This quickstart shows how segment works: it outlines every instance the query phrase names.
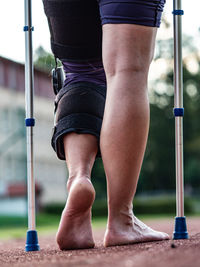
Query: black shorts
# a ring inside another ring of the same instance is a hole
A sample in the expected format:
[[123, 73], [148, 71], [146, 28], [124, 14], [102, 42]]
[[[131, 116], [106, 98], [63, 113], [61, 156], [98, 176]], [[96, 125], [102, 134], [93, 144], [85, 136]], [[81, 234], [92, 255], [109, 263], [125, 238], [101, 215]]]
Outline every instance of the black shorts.
[[155, 27], [159, 27], [160, 25], [162, 12], [164, 6], [165, 0], [109, 0], [99, 0], [101, 23], [104, 24], [110, 23], [115, 24], [123, 23], [130, 24], [134, 24]]

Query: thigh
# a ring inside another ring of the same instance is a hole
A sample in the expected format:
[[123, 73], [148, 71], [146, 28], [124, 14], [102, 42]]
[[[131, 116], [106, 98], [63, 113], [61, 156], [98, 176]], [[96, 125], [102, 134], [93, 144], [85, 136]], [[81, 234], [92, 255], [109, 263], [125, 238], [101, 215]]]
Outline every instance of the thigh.
[[75, 61], [95, 59], [101, 59], [102, 43], [102, 31], [98, 4], [96, 0], [67, 0], [63, 1], [53, 0], [43, 0], [45, 13], [48, 19], [49, 26], [51, 34], [51, 45], [52, 51], [56, 57], [62, 60], [70, 60]]
[[157, 27], [160, 27], [161, 16], [164, 6], [165, 0], [125, 0], [127, 1], [119, 0], [99, 0], [101, 20], [103, 27], [103, 59], [106, 72], [114, 72], [120, 69], [132, 69], [144, 71], [148, 69], [153, 56]]

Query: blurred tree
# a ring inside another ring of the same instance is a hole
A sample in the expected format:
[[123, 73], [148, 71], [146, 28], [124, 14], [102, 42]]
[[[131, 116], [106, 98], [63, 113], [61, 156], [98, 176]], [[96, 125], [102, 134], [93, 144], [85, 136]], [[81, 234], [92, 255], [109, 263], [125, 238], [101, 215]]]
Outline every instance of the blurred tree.
[[[173, 86], [173, 39], [168, 40], [162, 40], [157, 43], [158, 47], [156, 60], [162, 56], [168, 63], [168, 70], [162, 77], [154, 82], [154, 89], [150, 91], [151, 109], [151, 119], [148, 143], [138, 188], [138, 193], [148, 190], [175, 190], [175, 148], [174, 131], [175, 133], [173, 110], [174, 105]], [[184, 103], [185, 112], [184, 119], [184, 146], [185, 178], [185, 183], [195, 189], [200, 189], [200, 164], [198, 164], [200, 157], [200, 125], [199, 121], [200, 111], [200, 64], [199, 53], [194, 45], [192, 37], [184, 36], [183, 41], [183, 53], [187, 55], [183, 61]]]
[[[35, 50], [34, 57], [34, 63], [35, 67], [41, 70], [49, 73], [55, 66], [55, 59], [53, 55], [45, 50], [44, 49], [42, 46], [40, 46]], [[58, 59], [58, 65], [60, 66], [61, 64]]]

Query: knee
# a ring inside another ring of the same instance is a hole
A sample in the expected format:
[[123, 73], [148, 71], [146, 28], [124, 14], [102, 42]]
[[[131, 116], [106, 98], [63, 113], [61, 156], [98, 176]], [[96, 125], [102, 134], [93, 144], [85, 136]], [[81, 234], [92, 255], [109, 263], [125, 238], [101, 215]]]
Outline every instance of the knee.
[[66, 86], [74, 83], [81, 82], [91, 83], [105, 87], [106, 87], [106, 79], [103, 65], [102, 60], [93, 61], [81, 62], [72, 62], [65, 60], [62, 61], [64, 71], [65, 73], [65, 79], [64, 86]]
[[122, 63], [124, 62], [119, 63], [109, 64], [109, 65], [106, 69], [105, 67], [107, 80], [111, 79], [115, 77], [125, 77], [127, 78], [129, 76], [134, 77], [132, 76], [139, 78], [140, 76], [144, 78], [145, 77], [147, 78], [149, 67], [151, 60], [148, 61], [138, 60], [134, 62], [129, 63], [131, 62]]
[[137, 52], [139, 53], [133, 52], [133, 54], [124, 52], [119, 53], [121, 52], [114, 53], [114, 52], [110, 54], [106, 57], [104, 57], [104, 66], [106, 74], [106, 78], [108, 79], [119, 75], [129, 75], [134, 76], [132, 75], [138, 76], [142, 74], [142, 75], [147, 77], [149, 69], [149, 67], [152, 61], [153, 57], [153, 50], [146, 53], [142, 53], [142, 51]]

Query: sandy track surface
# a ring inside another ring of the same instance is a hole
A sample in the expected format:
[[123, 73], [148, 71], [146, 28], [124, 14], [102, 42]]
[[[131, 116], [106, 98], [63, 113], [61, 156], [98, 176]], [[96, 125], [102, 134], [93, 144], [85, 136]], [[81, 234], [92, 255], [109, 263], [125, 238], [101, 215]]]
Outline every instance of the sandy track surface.
[[[172, 241], [172, 240], [157, 242], [152, 242], [136, 244], [124, 246], [120, 246], [105, 248], [102, 245], [104, 229], [100, 229], [94, 233], [96, 244], [95, 249], [78, 250], [60, 251], [57, 246], [53, 237], [39, 237], [39, 241], [41, 249], [41, 252], [24, 252], [25, 241], [24, 239], [9, 241], [0, 241], [0, 266], [21, 266], [33, 267], [38, 266], [67, 267], [71, 266], [82, 267], [90, 266], [101, 267], [107, 266], [112, 267], [136, 267], [134, 266], [146, 267], [200, 267], [200, 218], [187, 218], [188, 231], [190, 236], [190, 240], [182, 240]], [[145, 221], [147, 224], [157, 230], [166, 231], [171, 237], [173, 230], [174, 220], [165, 220], [156, 221], [152, 220]]]

